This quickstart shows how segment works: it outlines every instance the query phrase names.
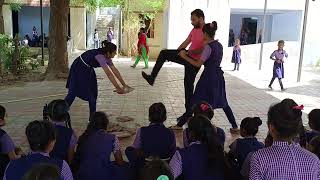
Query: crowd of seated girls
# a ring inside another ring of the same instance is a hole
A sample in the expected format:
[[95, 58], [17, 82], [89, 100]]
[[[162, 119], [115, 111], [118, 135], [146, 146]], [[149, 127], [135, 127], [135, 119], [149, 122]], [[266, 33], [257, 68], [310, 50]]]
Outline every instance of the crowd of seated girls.
[[[312, 110], [308, 115], [310, 131], [305, 131], [302, 122], [302, 107], [291, 99], [286, 99], [269, 107], [267, 123], [269, 131], [264, 143], [259, 141], [256, 136], [263, 121], [258, 117], [248, 117], [241, 120], [240, 131], [241, 137], [230, 144], [228, 153], [224, 148], [226, 136], [223, 129], [214, 125], [214, 111], [208, 103], [202, 102], [193, 107], [193, 117], [188, 120], [188, 126], [183, 133], [183, 148], [177, 147], [175, 133], [164, 125], [167, 118], [167, 112], [163, 103], [153, 103], [149, 109], [149, 125], [138, 129], [133, 144], [125, 149], [125, 154], [129, 162], [124, 161], [119, 141], [116, 136], [107, 132], [109, 121], [108, 116], [103, 112], [96, 112], [91, 118], [86, 129], [79, 138], [72, 129], [68, 104], [63, 100], [54, 100], [44, 108], [44, 120], [30, 122], [27, 126], [25, 132], [31, 152], [26, 154], [16, 147], [8, 134], [0, 128], [0, 175], [4, 180], [39, 179], [89, 180], [93, 179], [128, 180], [194, 180], [199, 179], [207, 180], [278, 179], [320, 179], [320, 109]], [[5, 108], [0, 105], [0, 127], [4, 127], [8, 116]]]

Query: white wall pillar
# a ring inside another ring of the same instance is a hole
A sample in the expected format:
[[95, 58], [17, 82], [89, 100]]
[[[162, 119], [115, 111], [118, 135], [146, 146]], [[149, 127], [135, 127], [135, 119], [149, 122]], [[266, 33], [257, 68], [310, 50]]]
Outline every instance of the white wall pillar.
[[3, 10], [4, 26], [5, 34], [11, 36], [13, 36], [12, 21], [12, 10], [10, 9], [10, 5], [3, 5], [2, 10]]
[[86, 48], [86, 9], [83, 7], [71, 7], [70, 10], [70, 22], [71, 36], [73, 43], [73, 47], [76, 49], [85, 50]]

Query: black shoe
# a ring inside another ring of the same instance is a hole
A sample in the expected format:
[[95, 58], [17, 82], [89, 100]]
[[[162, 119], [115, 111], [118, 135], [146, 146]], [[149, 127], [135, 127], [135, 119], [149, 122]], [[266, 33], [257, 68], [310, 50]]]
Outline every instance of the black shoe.
[[267, 87], [271, 90], [273, 90], [272, 86], [270, 85]]
[[282, 88], [281, 91], [286, 91], [286, 89], [284, 88]]
[[149, 85], [153, 86], [154, 82], [154, 79], [149, 75], [148, 75], [144, 72], [142, 72], [142, 76], [149, 84]]

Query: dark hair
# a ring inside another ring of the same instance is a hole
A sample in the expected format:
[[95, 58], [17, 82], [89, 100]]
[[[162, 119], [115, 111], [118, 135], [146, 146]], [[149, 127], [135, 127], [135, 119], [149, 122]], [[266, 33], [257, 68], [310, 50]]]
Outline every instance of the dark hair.
[[34, 166], [26, 173], [23, 179], [26, 180], [59, 180], [61, 176], [60, 174], [60, 170], [57, 166], [50, 164], [39, 164]]
[[216, 32], [218, 28], [217, 23], [216, 21], [211, 22], [213, 23], [208, 23], [203, 26], [202, 31], [207, 34], [210, 38], [214, 38]]
[[208, 104], [208, 103], [204, 101], [200, 103], [195, 105], [193, 108], [194, 117], [195, 116], [199, 115], [203, 115], [205, 116], [209, 119], [211, 120], [212, 119], [214, 115], [214, 111], [210, 104]]
[[215, 129], [208, 118], [202, 115], [198, 115], [200, 116], [195, 116], [191, 118], [188, 122], [189, 139], [192, 141], [199, 141], [203, 144], [207, 145], [208, 149], [208, 173], [212, 172], [212, 168], [223, 168], [224, 158], [224, 154], [222, 145], [219, 143], [219, 139], [217, 133]]
[[312, 138], [309, 144], [309, 150], [313, 153], [318, 156], [319, 160], [320, 158], [320, 136], [315, 136], [317, 137]]
[[141, 27], [140, 30], [141, 32], [142, 30], [145, 34], [145, 28]]
[[79, 137], [78, 145], [78, 149], [80, 149], [85, 141], [86, 141], [89, 136], [94, 133], [100, 130], [107, 130], [109, 122], [108, 116], [103, 112], [96, 112], [91, 116], [90, 121], [86, 129], [83, 134]]
[[204, 12], [200, 9], [195, 9], [195, 10], [191, 12], [191, 16], [194, 15], [198, 17], [199, 18], [203, 18], [204, 21], [205, 17]]
[[94, 29], [94, 31], [97, 31], [97, 29]]
[[140, 179], [145, 180], [157, 180], [158, 177], [162, 175], [168, 176], [169, 180], [174, 180], [174, 178], [171, 172], [170, 168], [166, 162], [159, 159], [155, 159], [147, 163], [141, 171], [139, 180]]
[[65, 122], [67, 127], [71, 128], [71, 123], [69, 111], [69, 107], [68, 103], [65, 100], [59, 99], [51, 101], [48, 105], [46, 105], [44, 106], [43, 113], [43, 119], [45, 120], [49, 120], [49, 117], [52, 121], [59, 122]]
[[165, 105], [163, 103], [159, 102], [160, 103], [155, 103], [150, 106], [149, 109], [149, 121], [153, 123], [163, 123], [167, 118], [167, 113]]
[[311, 111], [308, 115], [309, 122], [310, 128], [316, 130], [316, 131], [320, 131], [320, 109], [315, 109]]
[[255, 136], [257, 133], [260, 125], [261, 127], [262, 123], [262, 120], [258, 117], [247, 117], [245, 118], [241, 121], [240, 128], [244, 130], [245, 130], [247, 136]]
[[294, 100], [290, 99], [284, 99], [284, 100], [270, 107], [268, 113], [268, 125], [272, 125], [275, 129], [277, 133], [280, 138], [291, 138], [297, 135], [299, 132], [302, 125], [302, 111], [294, 108], [297, 104]]
[[3, 120], [5, 116], [6, 112], [5, 106], [4, 108], [1, 104], [0, 106], [0, 119], [2, 119]]
[[279, 39], [278, 44], [285, 44], [285, 41], [284, 40], [280, 40]]
[[111, 42], [108, 42], [107, 40], [103, 40], [105, 41], [102, 41], [101, 46], [102, 44], [102, 51], [106, 54], [110, 53], [110, 54], [116, 51], [117, 50], [117, 46]]
[[30, 146], [30, 149], [33, 151], [45, 151], [50, 142], [55, 140], [56, 139], [56, 135], [55, 130], [51, 122], [47, 121], [40, 121], [36, 120], [29, 123], [27, 127], [25, 132]]

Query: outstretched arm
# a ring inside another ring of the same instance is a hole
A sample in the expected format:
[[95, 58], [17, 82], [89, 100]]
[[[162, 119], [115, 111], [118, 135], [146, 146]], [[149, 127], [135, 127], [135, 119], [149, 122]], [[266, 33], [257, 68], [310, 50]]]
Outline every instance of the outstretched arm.
[[188, 56], [186, 51], [182, 51], [180, 54], [181, 57], [191, 64], [196, 67], [201, 67], [204, 62], [203, 60], [199, 59], [195, 59], [191, 58]]
[[178, 50], [181, 50], [187, 48], [187, 47], [191, 42], [191, 36], [189, 35], [187, 39], [178, 47]]
[[106, 66], [102, 67], [105, 73], [110, 81], [114, 86], [116, 89], [118, 93], [123, 93], [123, 89], [119, 86], [113, 74], [109, 68], [107, 67], [109, 66]]
[[123, 86], [127, 86], [120, 73], [116, 67], [114, 66], [110, 66], [111, 69], [113, 73], [120, 82], [122, 85]]

